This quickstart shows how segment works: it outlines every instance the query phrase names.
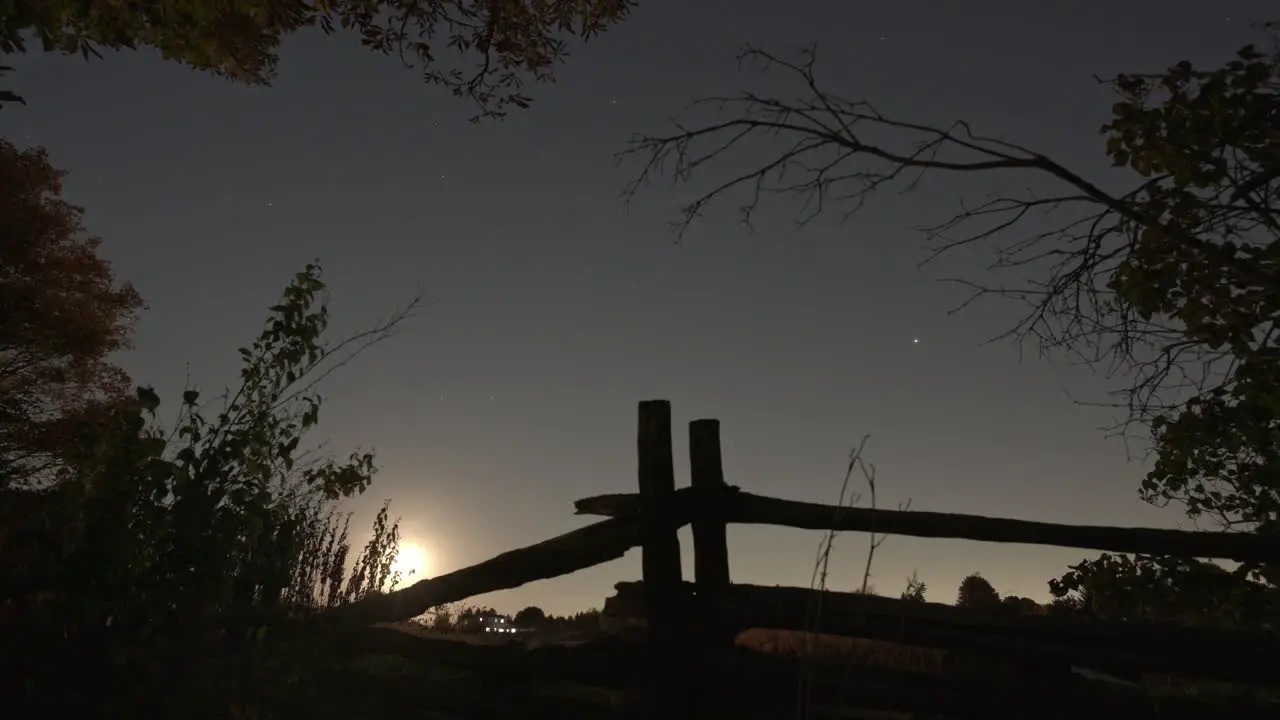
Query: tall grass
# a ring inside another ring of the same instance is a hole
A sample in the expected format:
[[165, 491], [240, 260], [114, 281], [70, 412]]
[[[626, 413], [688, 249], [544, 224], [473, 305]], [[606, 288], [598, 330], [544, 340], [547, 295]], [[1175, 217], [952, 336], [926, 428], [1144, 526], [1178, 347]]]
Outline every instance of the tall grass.
[[[812, 663], [820, 658], [847, 660], [856, 656], [846, 651], [834, 653], [824, 652], [836, 641], [831, 637], [818, 632], [821, 622], [824, 598], [838, 531], [829, 529], [820, 541], [811, 578], [812, 599], [809, 610], [810, 630], [799, 633], [781, 633], [773, 631], [773, 642], [785, 644], [789, 653], [801, 660], [798, 672], [796, 718], [809, 717], [814, 670]], [[854, 507], [863, 497], [852, 486], [856, 474], [860, 475], [867, 488], [867, 503], [873, 511], [878, 507], [876, 467], [866, 460], [864, 452], [870, 436], [865, 436], [850, 453], [839, 489], [833, 525], [837, 525], [845, 508]], [[872, 569], [876, 552], [888, 536], [877, 534], [874, 523], [868, 535], [867, 555], [863, 564], [861, 582], [857, 592], [864, 595], [875, 593], [871, 583]], [[904, 596], [909, 593], [923, 600], [923, 585], [913, 577]], [[858, 663], [848, 662], [845, 669], [851, 672]], [[900, 510], [909, 509], [910, 501], [899, 506]], [[864, 640], [858, 647], [869, 647]]]

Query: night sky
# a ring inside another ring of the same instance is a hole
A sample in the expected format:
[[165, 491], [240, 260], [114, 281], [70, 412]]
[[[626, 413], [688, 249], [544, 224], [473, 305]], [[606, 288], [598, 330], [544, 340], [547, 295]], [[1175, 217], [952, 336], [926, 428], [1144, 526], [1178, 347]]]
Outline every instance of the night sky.
[[[371, 323], [420, 290], [432, 303], [401, 334], [333, 377], [320, 433], [341, 456], [356, 446], [376, 449], [381, 470], [370, 492], [352, 507], [362, 531], [383, 498], [392, 498], [406, 541], [424, 555], [427, 576], [447, 572], [594, 521], [571, 514], [574, 498], [635, 489], [636, 402], [659, 398], [673, 401], [677, 484], [688, 484], [687, 421], [720, 418], [727, 481], [750, 491], [834, 503], [850, 449], [869, 432], [867, 455], [878, 469], [882, 505], [1078, 523], [1174, 526], [1180, 515], [1144, 506], [1135, 495], [1145, 467], [1102, 431], [1112, 413], [1076, 405], [1069, 396], [1102, 400], [1109, 383], [1087, 369], [1020, 354], [1013, 342], [981, 343], [1016, 319], [1020, 308], [997, 301], [948, 317], [963, 294], [936, 278], [959, 273], [982, 280], [982, 255], [957, 256], [921, 271], [922, 239], [911, 227], [948, 218], [960, 199], [997, 189], [982, 176], [938, 180], [909, 195], [885, 194], [843, 227], [833, 218], [796, 232], [793, 205], [770, 204], [751, 233], [726, 206], [704, 218], [679, 245], [665, 226], [698, 188], [657, 183], [627, 207], [619, 193], [640, 167], [612, 159], [633, 133], [666, 131], [666, 120], [696, 96], [770, 87], [795, 97], [802, 89], [738, 71], [734, 53], [747, 41], [784, 54], [817, 41], [821, 75], [832, 90], [915, 120], [968, 119], [977, 130], [1036, 147], [1079, 171], [1109, 179], [1098, 131], [1114, 101], [1091, 75], [1160, 69], [1180, 59], [1216, 64], [1257, 36], [1248, 26], [1275, 8], [1264, 0], [1081, 2], [688, 2], [643, 0], [628, 22], [574, 53], [554, 86], [536, 88], [534, 107], [497, 124], [469, 125], [472, 107], [422, 83], [417, 73], [360, 48], [356, 37], [308, 33], [287, 42], [274, 88], [242, 88], [142, 53], [110, 54], [104, 62], [37, 54], [6, 60], [18, 70], [7, 79], [30, 103], [0, 112], [0, 132], [20, 144], [42, 144], [70, 175], [65, 186], [122, 278], [133, 281], [150, 305], [124, 363], [136, 379], [175, 399], [187, 374], [210, 396], [236, 380], [237, 347], [249, 342], [292, 273], [317, 256], [325, 264], [338, 334]], [[934, 600], [950, 602], [963, 575], [979, 570], [999, 591], [1045, 600], [1047, 584], [1086, 551], [894, 537], [881, 546], [871, 580], [881, 594], [897, 594], [915, 569]], [[735, 581], [808, 586], [820, 533], [731, 526], [730, 555]], [[616, 563], [477, 599], [509, 612], [531, 603], [556, 613], [599, 606], [616, 581], [639, 578], [639, 550]], [[860, 583], [866, 536], [838, 537], [830, 587], [849, 590]], [[686, 576], [693, 575], [688, 531], [683, 532]]]

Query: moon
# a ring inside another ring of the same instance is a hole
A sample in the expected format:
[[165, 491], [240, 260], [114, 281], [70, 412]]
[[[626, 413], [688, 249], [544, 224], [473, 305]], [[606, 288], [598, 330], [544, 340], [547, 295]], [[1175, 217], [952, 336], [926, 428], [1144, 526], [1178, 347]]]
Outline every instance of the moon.
[[410, 541], [401, 541], [398, 548], [398, 554], [392, 565], [392, 572], [399, 572], [401, 583], [409, 583], [427, 577], [427, 558], [425, 550], [420, 544]]

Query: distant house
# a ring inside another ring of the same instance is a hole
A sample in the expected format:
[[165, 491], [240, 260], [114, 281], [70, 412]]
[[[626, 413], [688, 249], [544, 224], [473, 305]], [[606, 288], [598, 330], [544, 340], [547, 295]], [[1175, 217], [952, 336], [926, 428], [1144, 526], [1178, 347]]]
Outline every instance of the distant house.
[[492, 633], [514, 633], [519, 631], [509, 617], [498, 615], [488, 615], [481, 617], [480, 621], [483, 632]]

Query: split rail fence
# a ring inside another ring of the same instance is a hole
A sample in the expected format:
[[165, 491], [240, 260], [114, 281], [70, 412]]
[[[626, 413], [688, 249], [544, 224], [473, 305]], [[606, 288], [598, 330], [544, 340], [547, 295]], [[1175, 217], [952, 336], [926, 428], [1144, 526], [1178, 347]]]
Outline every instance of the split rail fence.
[[[1147, 692], [1103, 692], [1099, 683], [1068, 682], [1074, 666], [1134, 677], [1144, 673], [1277, 689], [1280, 664], [1280, 636], [1272, 632], [1236, 632], [1147, 623], [985, 613], [937, 604], [802, 588], [757, 586], [731, 583], [726, 527], [729, 523], [1069, 547], [1100, 551], [1280, 563], [1280, 537], [1192, 531], [1069, 525], [946, 513], [857, 508], [799, 502], [753, 494], [726, 484], [722, 470], [718, 420], [697, 420], [689, 424], [691, 487], [675, 488], [670, 403], [650, 400], [639, 404], [638, 493], [594, 496], [575, 502], [577, 513], [608, 518], [537, 544], [504, 553], [484, 562], [334, 611], [341, 617], [364, 624], [406, 620], [432, 607], [573, 572], [618, 558], [634, 547], [642, 547], [642, 582], [618, 583], [616, 605], [642, 609], [647, 635], [643, 648], [647, 712], [724, 712], [724, 703], [759, 704], [751, 698], [797, 665], [741, 664], [732, 658], [733, 635], [750, 627], [817, 632], [941, 650], [979, 668], [1008, 668], [1017, 676], [1000, 687], [984, 685], [999, 673], [974, 671], [961, 683], [923, 685], [899, 673], [813, 667], [791, 675], [777, 702], [797, 702], [797, 681], [807, 687], [805, 697], [837, 694], [856, 705], [946, 714], [1016, 717], [1084, 717], [1100, 710], [1125, 712], [1132, 717], [1276, 716], [1277, 706], [1246, 703], [1231, 707], [1185, 698], [1154, 708]], [[677, 530], [691, 523], [695, 558], [692, 583], [684, 580]]]

